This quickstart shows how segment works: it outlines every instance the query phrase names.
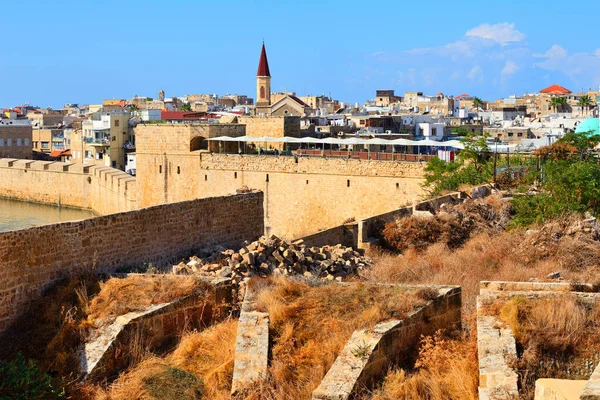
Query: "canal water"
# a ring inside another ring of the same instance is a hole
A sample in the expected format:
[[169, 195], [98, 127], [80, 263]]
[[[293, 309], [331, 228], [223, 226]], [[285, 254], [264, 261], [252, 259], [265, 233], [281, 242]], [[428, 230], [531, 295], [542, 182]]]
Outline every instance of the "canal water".
[[90, 218], [96, 215], [91, 211], [33, 203], [4, 199], [0, 198], [0, 232], [24, 229], [44, 225]]

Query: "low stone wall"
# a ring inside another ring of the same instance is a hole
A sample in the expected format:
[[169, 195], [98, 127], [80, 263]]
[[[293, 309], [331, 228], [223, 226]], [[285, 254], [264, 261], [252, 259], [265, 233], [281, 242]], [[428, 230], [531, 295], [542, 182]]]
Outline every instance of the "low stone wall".
[[219, 245], [236, 248], [245, 240], [255, 240], [264, 233], [263, 198], [261, 191], [244, 194], [202, 199], [153, 207], [141, 210], [78, 221], [38, 227], [24, 230], [0, 233], [0, 332], [4, 330], [18, 314], [22, 312], [29, 301], [36, 299], [53, 283], [70, 274], [93, 270], [100, 271], [113, 271], [117, 268], [150, 263], [167, 263], [196, 253], [199, 249]]
[[238, 322], [234, 368], [232, 380], [232, 394], [236, 394], [241, 389], [263, 380], [267, 377], [267, 373], [269, 358], [269, 314], [264, 312], [259, 312], [255, 310], [255, 293], [251, 288], [247, 288]]
[[227, 316], [232, 302], [231, 279], [220, 279], [212, 282], [212, 290], [207, 293], [195, 294], [169, 303], [153, 305], [144, 311], [128, 313], [119, 317], [111, 324], [103, 327], [94, 332], [94, 337], [85, 346], [80, 357], [80, 371], [86, 379], [97, 380], [112, 376], [128, 367], [134, 359], [136, 349], [143, 352], [156, 350], [174, 342], [183, 332], [195, 329], [202, 329], [210, 326], [213, 322], [221, 320]]
[[355, 331], [317, 389], [313, 391], [312, 400], [343, 400], [348, 399], [365, 388], [373, 387], [385, 374], [390, 366], [396, 364], [411, 364], [414, 360], [421, 335], [430, 335], [441, 329], [447, 329], [453, 327], [460, 327], [461, 321], [461, 287], [447, 287], [420, 285], [401, 285], [410, 288], [434, 288], [438, 290], [439, 295], [424, 306], [412, 312], [403, 320], [392, 320], [379, 323], [372, 329], [365, 329]]
[[[512, 331], [495, 317], [487, 314], [487, 306], [498, 300], [508, 300], [515, 296], [531, 299], [560, 294], [576, 296], [581, 302], [594, 303], [600, 299], [600, 294], [595, 286], [583, 283], [573, 284], [565, 282], [504, 282], [482, 281], [480, 285], [480, 295], [477, 300], [478, 355], [479, 359], [479, 395], [481, 400], [508, 400], [518, 397], [518, 380], [517, 373], [510, 367], [510, 363], [518, 358], [516, 342]], [[553, 390], [544, 386], [539, 389], [545, 396]], [[596, 378], [600, 380], [600, 370]], [[594, 388], [594, 383], [590, 383], [590, 388]], [[541, 397], [549, 400], [553, 397]], [[592, 374], [592, 382], [595, 376]]]
[[0, 196], [20, 200], [55, 205], [59, 204], [76, 208], [89, 209], [100, 215], [105, 215], [138, 209], [136, 179], [122, 171], [108, 167], [83, 165], [74, 163], [8, 159], [0, 159]]
[[306, 246], [314, 246], [321, 247], [326, 245], [341, 244], [344, 246], [356, 248], [358, 237], [358, 223], [352, 222], [329, 229], [318, 232], [311, 235], [305, 236], [296, 240], [302, 240]]
[[594, 371], [581, 393], [580, 400], [600, 400], [600, 363]]

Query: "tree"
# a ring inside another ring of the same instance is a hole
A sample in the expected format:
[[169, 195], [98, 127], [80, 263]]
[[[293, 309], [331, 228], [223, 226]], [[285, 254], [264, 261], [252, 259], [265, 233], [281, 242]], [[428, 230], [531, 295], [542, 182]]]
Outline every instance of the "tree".
[[552, 97], [550, 100], [550, 107], [555, 111], [553, 112], [557, 112], [558, 109], [560, 105], [560, 102], [559, 97]]
[[132, 112], [140, 110], [139, 109], [139, 108], [136, 104], [132, 104], [130, 107], [130, 111]]
[[477, 110], [482, 109], [484, 104], [482, 100], [478, 97], [474, 97], [472, 104], [473, 104], [473, 108], [474, 108]]
[[181, 104], [181, 111], [187, 112], [191, 112], [192, 110], [192, 108], [189, 102], [188, 102]]
[[584, 95], [578, 100], [578, 104], [581, 108], [582, 112], [587, 109], [589, 111], [590, 106], [592, 102], [591, 99], [592, 98], [588, 95]]
[[564, 97], [558, 97], [557, 100], [558, 105], [562, 113], [563, 111], [564, 113], [566, 106], [567, 108], [567, 99]]

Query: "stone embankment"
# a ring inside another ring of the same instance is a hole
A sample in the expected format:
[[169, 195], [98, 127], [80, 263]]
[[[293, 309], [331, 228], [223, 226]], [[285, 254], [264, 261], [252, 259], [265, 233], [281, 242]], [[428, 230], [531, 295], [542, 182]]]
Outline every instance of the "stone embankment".
[[355, 275], [373, 262], [351, 248], [340, 245], [328, 245], [320, 247], [308, 247], [301, 241], [289, 243], [273, 235], [269, 237], [262, 236], [258, 241], [247, 243], [238, 251], [221, 248], [203, 251], [197, 256], [191, 257], [187, 263], [183, 261], [173, 267], [173, 274], [196, 274], [232, 278], [236, 283], [253, 276], [266, 277], [270, 275], [301, 275], [305, 277], [331, 281], [334, 280], [341, 281], [348, 276]]

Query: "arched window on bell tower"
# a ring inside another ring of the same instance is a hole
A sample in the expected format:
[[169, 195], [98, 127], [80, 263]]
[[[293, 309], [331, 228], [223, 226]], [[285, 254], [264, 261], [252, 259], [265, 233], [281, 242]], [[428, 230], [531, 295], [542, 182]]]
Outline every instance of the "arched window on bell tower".
[[265, 99], [266, 95], [265, 94], [265, 90], [264, 86], [261, 86], [260, 89], [260, 97], [261, 99]]

